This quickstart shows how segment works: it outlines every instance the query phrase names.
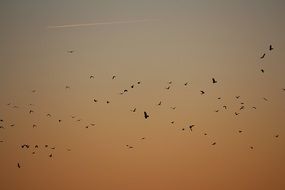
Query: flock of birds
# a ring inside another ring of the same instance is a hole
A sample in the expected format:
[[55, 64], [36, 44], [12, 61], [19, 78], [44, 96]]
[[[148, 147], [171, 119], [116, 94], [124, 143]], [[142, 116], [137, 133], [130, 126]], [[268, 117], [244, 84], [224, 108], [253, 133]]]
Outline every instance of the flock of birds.
[[[36, 154], [36, 150], [42, 147], [49, 150], [55, 150], [56, 148], [55, 146], [51, 146], [47, 144], [43, 145], [39, 145], [21, 144], [20, 147], [22, 149], [33, 149], [31, 154]], [[129, 88], [124, 89], [118, 94], [123, 95], [128, 92], [129, 92], [129, 90], [135, 88], [135, 86], [139, 85], [143, 82], [139, 81], [138, 81], [134, 84], [130, 85], [130, 89]], [[5, 127], [5, 120], [2, 118], [0, 118], [0, 129], [5, 129], [6, 126], [15, 127], [15, 124], [7, 124]], [[240, 102], [240, 104], [239, 111], [235, 111], [233, 115], [237, 116], [246, 108], [244, 102]], [[189, 126], [185, 127], [184, 127], [180, 130], [184, 131], [187, 129], [191, 132], [196, 128], [196, 124], [189, 124]], [[143, 111], [142, 117], [147, 120], [150, 116], [150, 115], [147, 111]], [[34, 104], [29, 104], [29, 109], [28, 113], [30, 114], [34, 114], [36, 110], [31, 109], [32, 105]], [[95, 122], [89, 122], [90, 123], [84, 127], [87, 129], [95, 126]], [[165, 90], [170, 90], [172, 86], [172, 81], [170, 81], [166, 84], [168, 84], [165, 88]], [[16, 109], [20, 108], [19, 106], [9, 103], [6, 105], [12, 108]], [[82, 119], [73, 115], [70, 117], [79, 123]], [[213, 85], [214, 85], [219, 82], [214, 77], [210, 80]], [[126, 148], [131, 149], [135, 148], [134, 147], [134, 146], [128, 144], [127, 143]], [[223, 104], [222, 109], [224, 110], [228, 110], [228, 106]], [[201, 95], [205, 95], [207, 93], [203, 90], [199, 90]], [[49, 118], [52, 118], [52, 116], [49, 112], [44, 115]], [[132, 112], [137, 112], [137, 108], [133, 108], [129, 110]], [[91, 80], [95, 79], [95, 75], [90, 75], [89, 78]], [[263, 53], [260, 59], [264, 59], [267, 53]], [[99, 100], [95, 98], [94, 97], [93, 102], [98, 104]], [[269, 47], [269, 52], [270, 52], [274, 49], [271, 44]], [[110, 78], [114, 81], [117, 77], [118, 76], [114, 75]], [[53, 157], [53, 153], [52, 152], [48, 154], [48, 157], [52, 158]], [[37, 124], [33, 124], [31, 128], [37, 128], [38, 126]], [[17, 164], [17, 168], [21, 168], [21, 164], [19, 161]], [[156, 105], [161, 106], [163, 101], [159, 101]], [[237, 101], [241, 97], [238, 95], [234, 97]], [[109, 100], [105, 100], [106, 104], [110, 104], [112, 102]], [[75, 52], [74, 50], [69, 50], [71, 51], [66, 51], [71, 54]], [[182, 85], [187, 86], [188, 86], [190, 82], [186, 82]], [[57, 118], [58, 123], [60, 123], [64, 120]], [[175, 125], [175, 121], [170, 121], [171, 125]], [[210, 144], [213, 146], [217, 144], [215, 141]], [[67, 85], [64, 89], [70, 89], [71, 87]], [[221, 109], [217, 109], [213, 111], [218, 113]], [[279, 134], [277, 134], [273, 136], [276, 138], [279, 138]], [[144, 141], [147, 137], [143, 137], [139, 139]], [[243, 133], [243, 130], [238, 130], [238, 133]], [[0, 143], [5, 143], [5, 141], [0, 139]], [[72, 150], [70, 148], [66, 148], [67, 152]], [[32, 93], [36, 93], [37, 91], [32, 89]], [[264, 97], [263, 99], [264, 101], [268, 101], [268, 99]], [[177, 109], [175, 108], [177, 107], [169, 107], [173, 110]], [[254, 149], [254, 147], [250, 145], [249, 149]], [[251, 109], [258, 109], [254, 106], [252, 106]], [[261, 72], [264, 73], [264, 69], [261, 69]], [[204, 132], [203, 135], [208, 135], [208, 134]], [[281, 90], [285, 91], [285, 87]], [[219, 100], [221, 100], [221, 97], [218, 97]]]

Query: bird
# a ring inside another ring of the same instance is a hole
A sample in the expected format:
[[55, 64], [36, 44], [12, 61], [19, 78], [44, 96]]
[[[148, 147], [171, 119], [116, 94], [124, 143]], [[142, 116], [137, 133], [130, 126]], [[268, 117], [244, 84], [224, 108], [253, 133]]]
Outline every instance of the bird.
[[216, 98], [220, 100], [222, 98], [220, 97]]
[[116, 76], [114, 74], [112, 77], [112, 80], [116, 78]]
[[271, 51], [274, 49], [272, 45], [270, 45], [269, 48], [270, 52]]
[[236, 116], [240, 114], [236, 112], [235, 113]]
[[254, 147], [252, 146], [250, 146], [250, 149], [254, 149]]
[[50, 117], [51, 117], [51, 114], [48, 114], [45, 116]]
[[38, 148], [38, 145], [35, 145], [35, 148]]
[[161, 101], [157, 104], [159, 106], [163, 103]]
[[196, 125], [190, 125], [189, 128], [191, 132], [192, 130], [192, 128]]
[[131, 88], [134, 88], [134, 85], [131, 85]]
[[242, 106], [241, 105], [240, 110], [244, 109], [244, 106]]
[[213, 85], [214, 84], [218, 82], [214, 79], [216, 78], [212, 78]]
[[142, 137], [141, 140], [145, 140], [145, 137]]
[[111, 101], [106, 101], [107, 104], [111, 103], [109, 102]]
[[204, 136], [207, 136], [207, 133], [204, 133]]
[[20, 168], [21, 168], [20, 163], [17, 163], [17, 167]]
[[70, 89], [70, 86], [65, 86], [66, 89]]
[[1, 140], [0, 139], [0, 143], [3, 143], [5, 141]]
[[123, 92], [126, 93], [124, 92], [128, 92], [128, 90], [126, 88]]
[[188, 82], [184, 83], [184, 86], [187, 86], [188, 84]]
[[205, 94], [205, 92], [201, 90], [201, 92], [200, 90], [201, 95]]
[[240, 130], [237, 132], [241, 133], [244, 131]]
[[50, 154], [49, 157], [52, 157], [54, 155]]
[[275, 138], [278, 138], [279, 136], [280, 135], [275, 135]]
[[138, 81], [137, 84], [141, 84], [141, 81]]
[[175, 107], [169, 107], [173, 110], [175, 110], [177, 108]]
[[213, 142], [212, 145], [216, 145], [216, 142]]
[[144, 113], [144, 117], [146, 120], [149, 116], [145, 110]]
[[264, 58], [266, 54], [264, 52], [263, 55], [259, 58], [262, 59]]
[[283, 91], [285, 91], [285, 88], [283, 88]]
[[174, 124], [175, 122], [176, 121], [171, 121], [171, 124]]
[[59, 124], [62, 120], [58, 120]]
[[135, 107], [132, 111], [131, 109], [132, 112], [136, 112], [136, 108]]
[[172, 84], [172, 81], [169, 81], [168, 84]]
[[93, 99], [94, 102], [98, 102], [98, 100], [97, 99]]
[[220, 110], [215, 110], [216, 113], [220, 112], [218, 111]]
[[0, 119], [0, 122], [4, 122], [4, 120], [2, 119]]
[[164, 89], [168, 90], [170, 89], [170, 86], [169, 86]]
[[68, 50], [70, 51], [66, 51], [69, 53], [74, 53], [74, 50]]
[[237, 100], [238, 98], [239, 100], [240, 96], [235, 96]]
[[34, 113], [34, 112], [35, 111], [31, 110], [30, 109], [29, 114]]
[[252, 107], [254, 109], [258, 109], [256, 107]]
[[33, 124], [33, 128], [37, 127], [37, 125], [35, 124]]
[[49, 147], [47, 146], [49, 145], [45, 145], [45, 148]]
[[227, 106], [223, 106], [224, 109], [227, 109]]
[[264, 69], [261, 69], [261, 72], [264, 73], [265, 72]]
[[94, 79], [94, 75], [92, 75], [88, 78], [93, 79]]

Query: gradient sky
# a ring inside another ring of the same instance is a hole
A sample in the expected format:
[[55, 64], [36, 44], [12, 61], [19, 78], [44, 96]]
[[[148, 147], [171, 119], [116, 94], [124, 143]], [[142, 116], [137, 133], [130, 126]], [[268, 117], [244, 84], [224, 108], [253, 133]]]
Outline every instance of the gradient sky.
[[[0, 0], [0, 118], [5, 121], [0, 123], [0, 142], [0, 190], [63, 190], [92, 189], [109, 190], [119, 189], [130, 190], [187, 190], [191, 189], [206, 190], [252, 190], [285, 189], [285, 139], [285, 74], [285, 23], [285, 2], [281, 0], [215, 0], [178, 1], [162, 0], [103, 0], [85, 1], [65, 0], [38, 1]], [[110, 23], [105, 25], [58, 28], [49, 27], [90, 23]], [[19, 148], [23, 144], [30, 144], [30, 149]], [[145, 110], [150, 116], [147, 120], [142, 117]], [[195, 125], [192, 132], [187, 127], [191, 124]], [[167, 91], [168, 81], [172, 81], [171, 88]], [[125, 89], [130, 91], [122, 95], [118, 94]], [[212, 84], [213, 76], [219, 83]], [[267, 53], [264, 59], [259, 59], [263, 53]], [[200, 90], [204, 90], [206, 94], [200, 96]], [[270, 43], [275, 48], [269, 52]], [[239, 110], [243, 101], [245, 109]], [[125, 145], [131, 145], [134, 149], [128, 149]], [[135, 114], [129, 110], [137, 108]], [[222, 105], [227, 105], [228, 109], [224, 110]], [[112, 81], [112, 75], [118, 76]], [[29, 115], [29, 109], [35, 112]], [[160, 100], [162, 105], [156, 106]], [[134, 83], [134, 89], [129, 88]]]

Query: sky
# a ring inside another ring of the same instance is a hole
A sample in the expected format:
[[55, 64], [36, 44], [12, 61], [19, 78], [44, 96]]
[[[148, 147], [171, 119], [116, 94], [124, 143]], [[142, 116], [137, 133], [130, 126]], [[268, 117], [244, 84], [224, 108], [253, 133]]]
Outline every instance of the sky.
[[[158, 189], [240, 190], [263, 189], [284, 190], [285, 186], [284, 178], [285, 174], [285, 128], [285, 63], [285, 23], [285, 2], [281, 0], [234, 0], [177, 0], [92, 0], [23, 1], [17, 0], [0, 0], [0, 149], [0, 189], [11, 190], [19, 189], [26, 190], [98, 189], [103, 190], [123, 189], [127, 190]], [[144, 111], [150, 116], [145, 120]], [[21, 148], [26, 143], [30, 148]], [[195, 125], [190, 131], [189, 125]], [[212, 82], [213, 77], [218, 83]], [[274, 50], [269, 50], [271, 44]]]

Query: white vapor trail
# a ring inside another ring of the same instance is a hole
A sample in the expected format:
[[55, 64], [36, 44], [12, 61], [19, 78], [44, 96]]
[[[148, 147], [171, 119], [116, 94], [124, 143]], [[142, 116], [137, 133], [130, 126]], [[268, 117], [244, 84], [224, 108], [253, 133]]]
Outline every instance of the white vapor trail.
[[160, 20], [157, 19], [144, 19], [140, 20], [136, 20], [122, 21], [103, 22], [90, 23], [76, 24], [61, 25], [55, 26], [48, 26], [47, 28], [51, 29], [62, 28], [66, 28], [79, 27], [96, 26], [105, 25], [122, 24], [136, 23], [147, 22], [155, 22]]

